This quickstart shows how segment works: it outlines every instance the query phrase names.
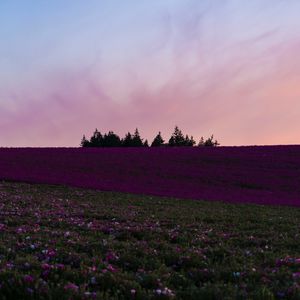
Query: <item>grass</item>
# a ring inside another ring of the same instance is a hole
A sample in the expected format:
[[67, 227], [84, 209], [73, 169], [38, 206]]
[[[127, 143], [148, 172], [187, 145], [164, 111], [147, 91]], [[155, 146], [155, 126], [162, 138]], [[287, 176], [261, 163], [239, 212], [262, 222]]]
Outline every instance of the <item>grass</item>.
[[219, 202], [197, 201], [78, 189], [61, 186], [37, 185], [2, 182], [0, 186], [0, 299], [300, 299], [300, 209], [295, 207], [250, 205], [242, 204], [236, 205]]

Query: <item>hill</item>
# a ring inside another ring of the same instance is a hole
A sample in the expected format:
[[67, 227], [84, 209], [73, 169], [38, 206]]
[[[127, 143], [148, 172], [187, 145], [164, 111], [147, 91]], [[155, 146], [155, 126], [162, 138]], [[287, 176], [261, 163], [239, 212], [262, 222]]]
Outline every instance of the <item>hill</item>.
[[0, 148], [0, 179], [33, 183], [60, 184], [93, 189], [185, 198], [237, 202], [247, 202], [261, 204], [268, 204], [300, 206], [300, 146], [259, 146], [255, 147], [225, 147], [207, 148], [203, 147], [159, 148], [18, 148]]

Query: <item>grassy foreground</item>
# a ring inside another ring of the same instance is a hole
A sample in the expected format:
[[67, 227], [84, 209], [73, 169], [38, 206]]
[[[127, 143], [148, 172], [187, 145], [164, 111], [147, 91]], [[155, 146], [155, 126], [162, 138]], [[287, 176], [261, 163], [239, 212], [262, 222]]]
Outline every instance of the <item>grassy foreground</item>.
[[174, 199], [77, 189], [59, 186], [33, 185], [2, 182], [0, 186], [0, 299], [300, 299], [300, 209], [292, 207], [277, 207], [240, 204], [236, 205], [223, 203]]

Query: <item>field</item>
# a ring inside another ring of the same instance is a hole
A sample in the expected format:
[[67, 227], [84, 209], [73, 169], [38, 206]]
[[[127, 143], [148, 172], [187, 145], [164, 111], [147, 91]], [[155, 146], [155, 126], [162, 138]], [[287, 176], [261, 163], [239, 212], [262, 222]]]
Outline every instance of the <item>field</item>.
[[249, 204], [238, 204], [136, 195], [113, 192], [103, 192], [92, 190], [49, 185], [37, 185], [1, 182], [0, 187], [0, 299], [267, 299], [300, 299], [300, 209], [292, 207], [265, 206]]
[[34, 183], [63, 184], [78, 187], [133, 193], [206, 200], [215, 200], [244, 203], [249, 202], [260, 204], [271, 204], [300, 206], [300, 146], [267, 146], [263, 147], [217, 147], [212, 149], [207, 147], [159, 148], [57, 148], [23, 148], [18, 149], [0, 148], [0, 179]]
[[0, 299], [223, 299], [300, 299], [300, 146], [273, 146], [266, 147], [171, 148], [115, 149], [44, 148], [0, 149]]

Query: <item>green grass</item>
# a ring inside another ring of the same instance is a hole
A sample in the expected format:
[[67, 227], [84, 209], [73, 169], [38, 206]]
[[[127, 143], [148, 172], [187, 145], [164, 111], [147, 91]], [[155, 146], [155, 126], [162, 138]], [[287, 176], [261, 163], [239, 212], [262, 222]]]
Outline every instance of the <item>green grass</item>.
[[300, 208], [264, 206], [187, 200], [96, 191], [57, 186], [23, 184], [2, 182], [0, 186], [0, 299], [300, 299]]

